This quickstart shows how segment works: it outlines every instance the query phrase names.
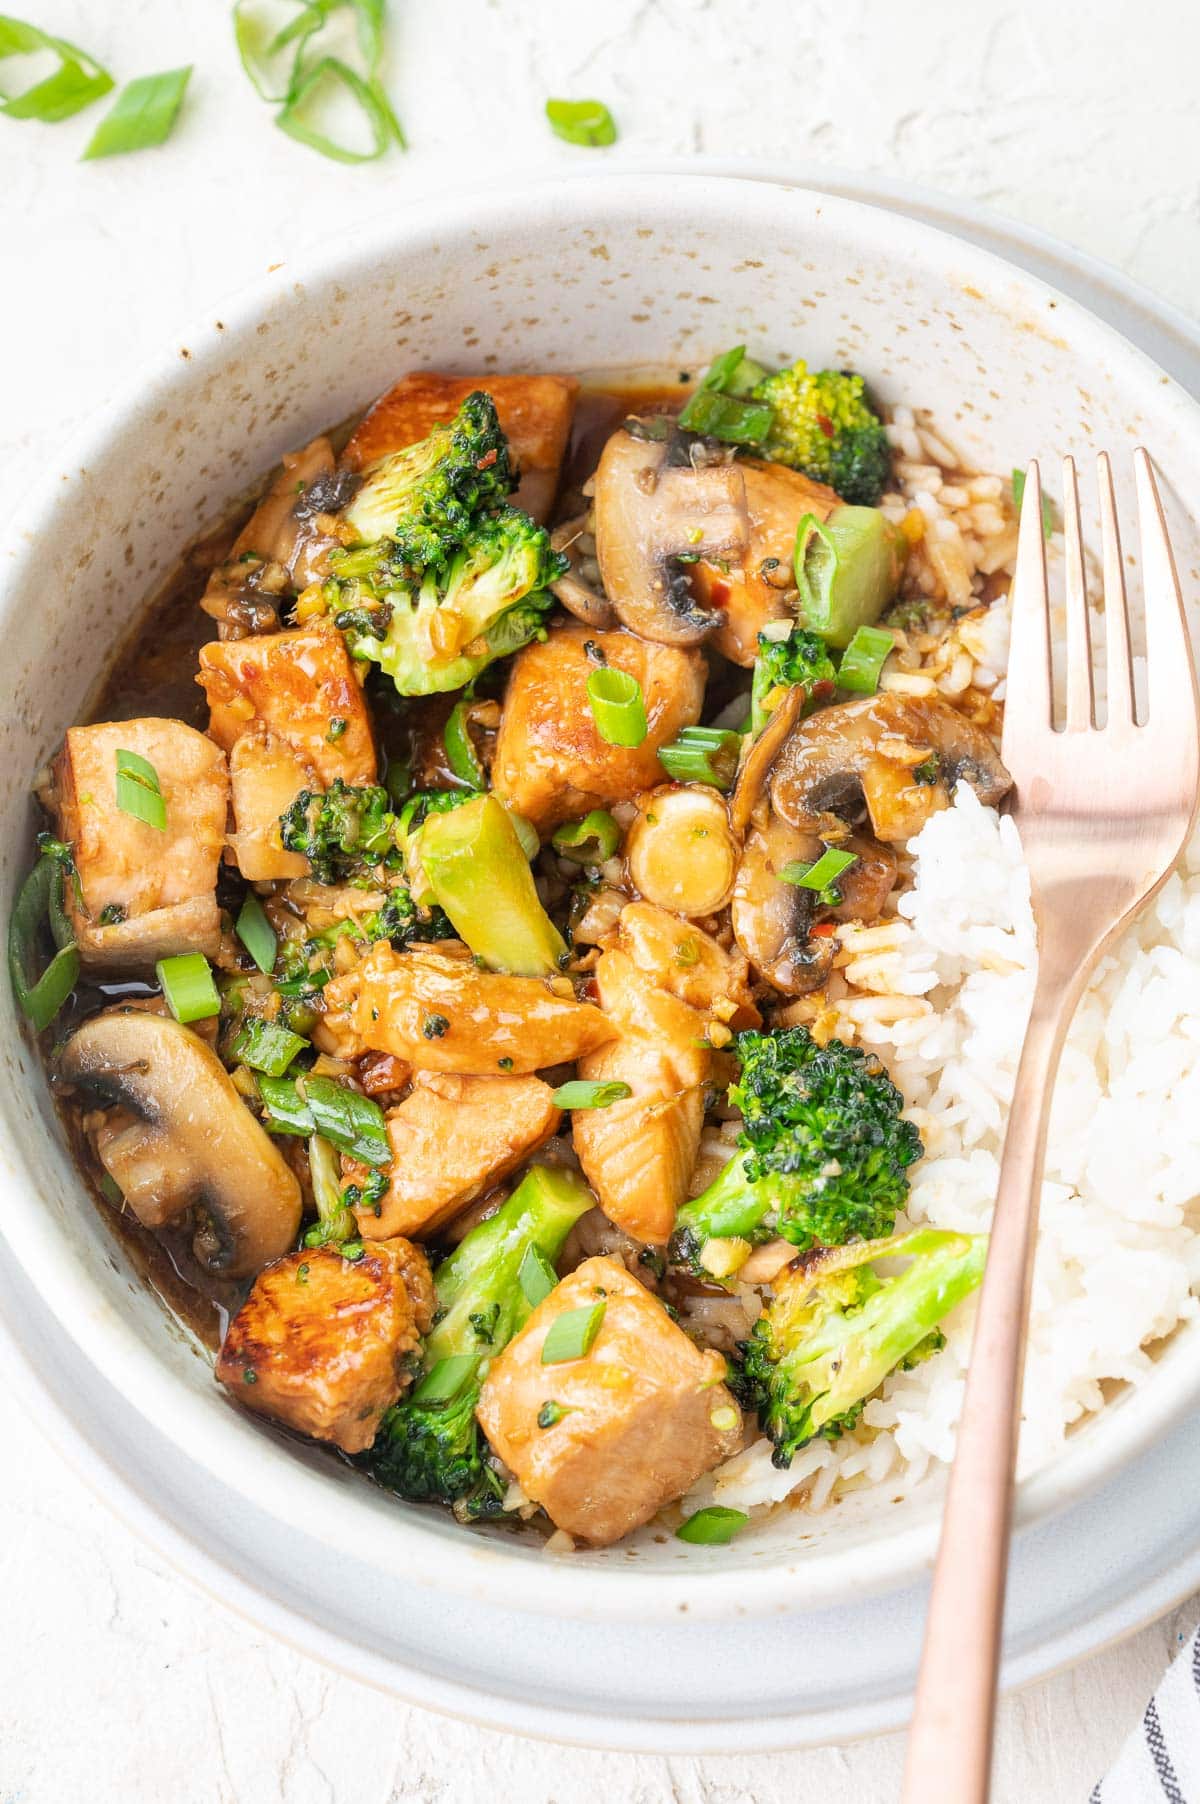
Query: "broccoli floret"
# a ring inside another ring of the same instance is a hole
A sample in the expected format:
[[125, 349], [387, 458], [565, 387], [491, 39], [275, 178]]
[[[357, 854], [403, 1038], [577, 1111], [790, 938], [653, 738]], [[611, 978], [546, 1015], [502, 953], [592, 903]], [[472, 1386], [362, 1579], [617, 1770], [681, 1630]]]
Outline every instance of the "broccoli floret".
[[337, 777], [327, 791], [303, 790], [280, 818], [281, 841], [285, 849], [307, 856], [316, 880], [327, 885], [356, 879], [369, 872], [400, 868], [403, 861], [395, 835], [395, 818], [386, 789], [379, 786], [350, 786]]
[[343, 517], [365, 545], [382, 539], [391, 541], [392, 555], [402, 564], [423, 568], [447, 563], [462, 542], [478, 512], [501, 504], [516, 486], [517, 479], [492, 398], [480, 390], [467, 395], [452, 423], [437, 427], [425, 439], [384, 457], [369, 468]]
[[836, 671], [823, 640], [814, 633], [796, 626], [783, 638], [774, 638], [765, 633], [758, 634], [758, 652], [754, 666], [751, 697], [751, 732], [757, 735], [788, 689], [797, 686], [804, 686], [809, 707], [832, 699], [836, 685]]
[[[833, 1440], [857, 1423], [864, 1404], [892, 1371], [912, 1366], [945, 1344], [937, 1324], [981, 1282], [988, 1239], [922, 1227], [890, 1238], [811, 1253], [787, 1273], [749, 1341], [741, 1343], [742, 1368], [735, 1384], [744, 1406], [756, 1408], [763, 1428], [775, 1445], [773, 1464], [787, 1468], [797, 1450], [818, 1435]], [[911, 1262], [897, 1275], [881, 1278], [874, 1269], [877, 1260], [907, 1257]]]
[[[404, 696], [462, 689], [489, 664], [545, 632], [544, 617], [553, 602], [547, 586], [565, 572], [567, 559], [551, 548], [548, 533], [517, 509], [506, 507], [473, 522], [465, 540], [444, 565], [426, 571], [420, 583], [411, 585], [394, 566], [344, 585], [339, 600], [351, 602], [334, 615], [355, 655], [378, 663]], [[369, 603], [387, 620], [382, 636], [376, 636]]]
[[488, 1364], [525, 1323], [535, 1303], [550, 1288], [553, 1266], [573, 1225], [593, 1203], [591, 1193], [575, 1174], [565, 1169], [535, 1166], [495, 1215], [478, 1224], [438, 1268], [435, 1277], [438, 1312], [422, 1353], [422, 1376], [411, 1393], [386, 1412], [374, 1445], [360, 1460], [379, 1482], [405, 1498], [449, 1503], [461, 1519], [475, 1519], [501, 1512], [504, 1486], [490, 1461], [488, 1447], [473, 1415]]
[[876, 1057], [835, 1040], [820, 1048], [803, 1026], [770, 1032], [742, 1032], [734, 1042], [742, 1073], [729, 1090], [729, 1099], [742, 1113], [739, 1151], [710, 1187], [680, 1210], [672, 1243], [672, 1257], [702, 1276], [710, 1274], [704, 1255], [709, 1240], [736, 1238], [756, 1243], [776, 1233], [800, 1248], [836, 1246], [853, 1239], [890, 1234], [908, 1191], [907, 1168], [922, 1156], [922, 1143], [916, 1126], [900, 1118], [904, 1099]]
[[866, 399], [864, 379], [850, 372], [824, 371], [810, 373], [804, 360], [756, 384], [753, 396], [773, 407], [773, 421], [763, 446], [766, 455], [834, 488], [843, 501], [870, 506], [877, 504], [890, 476], [891, 454], [884, 426]]

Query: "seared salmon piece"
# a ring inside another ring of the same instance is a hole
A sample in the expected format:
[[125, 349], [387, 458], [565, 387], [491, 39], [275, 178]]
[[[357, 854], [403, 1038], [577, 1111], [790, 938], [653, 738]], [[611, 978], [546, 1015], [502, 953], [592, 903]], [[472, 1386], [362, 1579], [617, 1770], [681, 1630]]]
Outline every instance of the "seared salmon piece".
[[[698, 651], [651, 643], [625, 632], [600, 633], [575, 623], [554, 628], [544, 643], [529, 644], [518, 654], [509, 677], [492, 766], [494, 791], [513, 809], [533, 822], [544, 836], [562, 822], [634, 797], [665, 780], [657, 751], [700, 717], [707, 671]], [[640, 683], [647, 717], [647, 737], [633, 748], [615, 746], [599, 736], [587, 692], [588, 677], [604, 663], [633, 675]]]
[[393, 1158], [388, 1189], [376, 1213], [370, 1204], [355, 1210], [361, 1235], [371, 1238], [432, 1233], [483, 1192], [509, 1174], [556, 1130], [560, 1119], [551, 1088], [534, 1076], [494, 1077], [418, 1072], [408, 1097], [386, 1116]]
[[701, 1013], [715, 1013], [717, 1018], [738, 1030], [759, 1025], [762, 1017], [751, 996], [749, 962], [736, 946], [728, 950], [694, 923], [641, 900], [625, 906], [618, 920], [616, 946], [660, 986]]
[[630, 1086], [630, 1096], [607, 1107], [573, 1112], [572, 1131], [576, 1154], [606, 1216], [634, 1239], [660, 1246], [668, 1241], [698, 1153], [704, 1110], [704, 1087], [710, 1068], [705, 1019], [696, 1010], [662, 988], [618, 949], [604, 951], [594, 973], [601, 1008], [617, 1037], [579, 1061], [579, 1077], [594, 1082], [620, 1081]]
[[[661, 1304], [612, 1257], [593, 1257], [560, 1282], [488, 1369], [476, 1413], [487, 1439], [531, 1499], [539, 1503], [556, 1526], [595, 1546], [609, 1545], [642, 1524], [740, 1446], [742, 1417], [725, 1383], [726, 1361], [716, 1351], [701, 1351], [670, 1318]], [[569, 1312], [602, 1306], [602, 1318], [589, 1350], [581, 1357], [543, 1365], [542, 1353], [551, 1325]]]
[[385, 941], [374, 945], [358, 965], [326, 986], [322, 999], [342, 1056], [358, 1056], [364, 1050], [389, 1052], [419, 1070], [486, 1076], [525, 1075], [552, 1065], [573, 1061], [613, 1037], [614, 1028], [597, 1007], [575, 1001], [567, 980], [505, 975], [479, 969], [464, 948], [455, 953], [443, 945], [414, 947], [398, 953]]
[[716, 650], [736, 664], [752, 666], [757, 652], [757, 635], [769, 622], [790, 615], [784, 593], [793, 586], [793, 562], [798, 524], [807, 512], [823, 522], [841, 501], [834, 491], [781, 464], [745, 458], [736, 465], [744, 477], [750, 528], [748, 543], [739, 567], [725, 569], [703, 559], [693, 568], [691, 586], [697, 601], [721, 613], [722, 623], [710, 641]]
[[309, 862], [300, 854], [284, 851], [279, 838], [279, 817], [302, 790], [324, 790], [338, 777], [351, 786], [374, 783], [378, 768], [368, 709], [342, 634], [329, 625], [208, 644], [201, 648], [199, 678], [210, 705], [209, 735], [230, 754], [234, 831], [230, 839], [242, 874], [251, 881], [280, 879], [305, 875]]
[[358, 470], [386, 455], [425, 438], [438, 425], [450, 423], [466, 396], [478, 389], [491, 395], [521, 478], [513, 503], [543, 523], [550, 515], [557, 489], [559, 473], [570, 433], [578, 382], [572, 378], [543, 374], [462, 377], [416, 371], [403, 377], [374, 404], [350, 438], [343, 455], [346, 466]]
[[381, 1418], [409, 1381], [406, 1360], [432, 1325], [435, 1291], [425, 1254], [404, 1239], [370, 1242], [359, 1260], [346, 1260], [334, 1246], [300, 1249], [264, 1267], [230, 1325], [216, 1364], [216, 1376], [243, 1405], [316, 1439], [331, 1442], [350, 1454], [371, 1446]]
[[[99, 965], [148, 965], [165, 956], [192, 951], [215, 955], [221, 937], [215, 886], [224, 839], [230, 785], [222, 752], [203, 734], [173, 719], [146, 718], [69, 728], [54, 770], [51, 800], [61, 838], [72, 845], [78, 881], [64, 884], [64, 900], [84, 963]], [[131, 752], [153, 767], [165, 806], [166, 830], [143, 821], [117, 804], [117, 752]]]

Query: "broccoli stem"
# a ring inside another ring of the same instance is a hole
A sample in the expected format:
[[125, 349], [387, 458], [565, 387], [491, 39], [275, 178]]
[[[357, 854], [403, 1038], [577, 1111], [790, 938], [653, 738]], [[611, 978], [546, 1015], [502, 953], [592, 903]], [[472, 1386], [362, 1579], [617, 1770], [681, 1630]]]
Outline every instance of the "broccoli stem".
[[434, 896], [468, 947], [494, 970], [525, 976], [546, 976], [558, 971], [567, 951], [565, 943], [540, 903], [524, 851], [507, 811], [489, 794], [447, 813], [429, 816], [421, 830], [419, 849], [421, 864]]
[[703, 1249], [710, 1239], [739, 1238], [754, 1242], [766, 1239], [765, 1220], [777, 1202], [776, 1187], [768, 1178], [753, 1183], [747, 1178], [745, 1169], [750, 1153], [743, 1151], [736, 1155], [704, 1192], [684, 1205], [678, 1212], [670, 1249], [672, 1259], [688, 1266], [698, 1276], [711, 1277], [702, 1264]]

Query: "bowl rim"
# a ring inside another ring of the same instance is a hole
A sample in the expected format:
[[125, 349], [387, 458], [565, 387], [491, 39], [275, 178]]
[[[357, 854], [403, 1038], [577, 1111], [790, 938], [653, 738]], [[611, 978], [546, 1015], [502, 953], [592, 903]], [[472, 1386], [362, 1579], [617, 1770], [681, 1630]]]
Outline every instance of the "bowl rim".
[[[679, 213], [682, 180], [692, 213], [736, 214], [740, 231], [769, 216], [782, 197], [808, 225], [823, 217], [908, 260], [943, 267], [948, 259], [992, 301], [1002, 288], [1008, 312], [1014, 290], [1039, 308], [1054, 304], [1056, 330], [1099, 362], [1104, 355], [1129, 367], [1200, 461], [1200, 405], [1139, 348], [1077, 301], [1020, 266], [949, 231], [872, 203], [785, 180], [681, 167], [674, 171], [627, 169], [529, 180], [504, 189], [442, 191], [357, 227], [336, 245], [318, 242], [211, 308], [88, 418], [16, 509], [0, 596], [27, 584], [38, 542], [70, 500], [73, 477], [131, 428], [152, 393], [157, 399], [219, 367], [248, 331], [293, 291], [323, 285], [428, 241], [442, 243], [479, 231], [481, 206], [494, 230], [512, 230], [546, 215], [605, 221], [631, 213], [667, 224]], [[939, 1527], [934, 1513], [889, 1536], [756, 1567], [695, 1561], [675, 1574], [512, 1556], [503, 1541], [433, 1533], [427, 1511], [398, 1508], [389, 1539], [409, 1546], [414, 1583], [558, 1615], [617, 1618], [687, 1611], [704, 1618], [828, 1607], [846, 1598], [908, 1584], [932, 1563]], [[60, 1241], [31, 1184], [21, 1184], [22, 1148], [0, 1127], [0, 1143], [9, 1138], [13, 1170], [3, 1176], [5, 1238], [35, 1290], [85, 1357], [160, 1432], [258, 1507], [336, 1547], [344, 1541], [359, 1492], [330, 1484], [267, 1432], [257, 1436], [255, 1456], [229, 1460], [229, 1425], [159, 1359], [117, 1311], [102, 1307], [80, 1257]], [[1190, 1373], [1162, 1371], [1132, 1411], [1112, 1402], [1051, 1463], [1018, 1486], [1017, 1526], [1056, 1514], [1151, 1444], [1200, 1394], [1199, 1357]]]

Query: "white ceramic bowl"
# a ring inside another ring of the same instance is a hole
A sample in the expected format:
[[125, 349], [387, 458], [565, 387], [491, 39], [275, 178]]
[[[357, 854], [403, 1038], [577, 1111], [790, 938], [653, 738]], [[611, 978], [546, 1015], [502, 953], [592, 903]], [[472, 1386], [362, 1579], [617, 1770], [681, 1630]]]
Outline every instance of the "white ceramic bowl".
[[[780, 185], [680, 174], [547, 183], [501, 197], [437, 199], [351, 242], [325, 248], [238, 298], [148, 365], [139, 389], [110, 405], [28, 507], [4, 566], [0, 611], [11, 697], [0, 731], [6, 781], [0, 855], [8, 903], [29, 854], [29, 778], [84, 707], [110, 655], [184, 545], [288, 448], [361, 408], [407, 367], [473, 370], [699, 368], [714, 351], [744, 339], [759, 356], [862, 369], [882, 397], [928, 407], [971, 464], [1003, 471], [1037, 454], [1150, 445], [1163, 478], [1182, 572], [1196, 580], [1200, 541], [1178, 498], [1200, 467], [1200, 410], [1172, 381], [1110, 329], [1013, 266], [932, 229], [860, 204]], [[13, 1251], [62, 1328], [139, 1414], [252, 1505], [331, 1548], [372, 1549], [381, 1572], [523, 1610], [661, 1621], [812, 1608], [910, 1581], [933, 1553], [936, 1500], [927, 1494], [895, 1507], [853, 1499], [815, 1519], [786, 1511], [725, 1549], [693, 1548], [649, 1531], [615, 1549], [557, 1560], [505, 1532], [466, 1532], [435, 1513], [401, 1506], [337, 1463], [238, 1413], [213, 1383], [206, 1358], [141, 1281], [77, 1180], [35, 1059], [21, 1039], [6, 985], [0, 987], [0, 1024], [9, 1068], [0, 1091], [0, 1220]], [[1059, 1461], [1022, 1487], [1022, 1519], [1049, 1515], [1133, 1457], [1200, 1395], [1200, 1324], [1175, 1335], [1132, 1405], [1122, 1398], [1074, 1436]]]

